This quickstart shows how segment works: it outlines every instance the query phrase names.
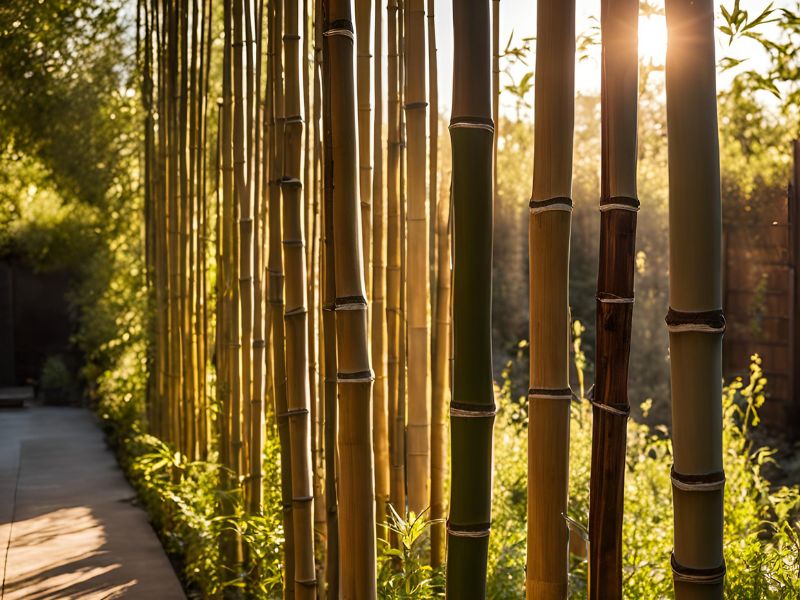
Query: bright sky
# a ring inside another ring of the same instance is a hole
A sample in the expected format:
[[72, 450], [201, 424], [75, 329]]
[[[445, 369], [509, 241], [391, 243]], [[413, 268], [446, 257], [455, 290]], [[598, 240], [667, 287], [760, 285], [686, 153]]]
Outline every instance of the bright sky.
[[[435, 0], [439, 75], [440, 106], [443, 113], [447, 115], [451, 103], [453, 42], [452, 29], [452, 0]], [[500, 46], [502, 51], [512, 32], [518, 45], [523, 38], [536, 36], [536, 0], [500, 0]], [[640, 17], [639, 30], [639, 40], [640, 56], [657, 64], [663, 64], [665, 58], [667, 37], [665, 20], [663, 16]], [[600, 83], [599, 47], [594, 47], [591, 57], [578, 63], [576, 70], [576, 91], [585, 93], [598, 92]], [[600, 0], [577, 0], [576, 31], [578, 36], [599, 24]], [[753, 47], [747, 48], [748, 42], [737, 42], [730, 48], [725, 37], [718, 33], [717, 56], [735, 56], [739, 58], [754, 54]], [[760, 13], [766, 7], [766, 0], [741, 0], [740, 8], [750, 11], [751, 17]], [[513, 110], [513, 103], [509, 100], [503, 101], [501, 95], [501, 108], [504, 112]], [[517, 81], [524, 75], [526, 67], [520, 65], [519, 72], [512, 73]], [[779, 7], [794, 4], [788, 0], [778, 0], [774, 4]], [[724, 74], [720, 79], [720, 85], [724, 85], [733, 74]], [[734, 0], [723, 0], [722, 4], [730, 8]], [[719, 10], [720, 1], [716, 0], [718, 23], [721, 18]], [[501, 74], [501, 89], [509, 80]], [[750, 62], [744, 66], [754, 69], [754, 63]], [[663, 0], [653, 3], [663, 7]], [[531, 62], [527, 69], [532, 70]]]

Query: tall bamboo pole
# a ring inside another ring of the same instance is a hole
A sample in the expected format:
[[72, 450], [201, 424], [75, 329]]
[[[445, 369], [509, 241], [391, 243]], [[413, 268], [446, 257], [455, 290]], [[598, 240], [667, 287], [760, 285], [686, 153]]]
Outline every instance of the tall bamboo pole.
[[569, 426], [571, 392], [569, 388], [569, 333], [568, 274], [571, 213], [571, 180], [574, 116], [575, 1], [543, 0], [538, 3], [537, 30], [534, 168], [529, 224], [530, 296], [530, 387], [528, 397], [528, 505], [526, 590], [528, 598], [563, 599], [567, 596], [568, 531], [563, 515], [567, 513]]
[[252, 229], [251, 200], [246, 177], [246, 141], [244, 92], [243, 37], [243, 3], [248, 0], [233, 0], [233, 50], [234, 108], [233, 135], [234, 170], [234, 192], [237, 200], [239, 228], [238, 246], [237, 250], [239, 263], [238, 288], [240, 318], [238, 339], [231, 338], [238, 348], [240, 366], [235, 373], [235, 377], [240, 377], [240, 386], [233, 398], [233, 419], [231, 423], [233, 434], [234, 463], [237, 474], [241, 471], [244, 455], [243, 450], [241, 414], [243, 408], [247, 407], [249, 413], [251, 368], [252, 322]]
[[435, 567], [442, 565], [444, 557], [446, 528], [442, 520], [446, 518], [445, 483], [447, 475], [447, 446], [446, 441], [448, 421], [446, 412], [450, 396], [450, 376], [449, 361], [451, 345], [451, 241], [449, 236], [451, 221], [451, 199], [449, 194], [440, 194], [438, 206], [437, 229], [437, 282], [436, 339], [433, 369], [431, 476], [432, 485], [431, 492], [431, 564]]
[[360, 203], [366, 291], [368, 299], [372, 297], [371, 280], [372, 245], [371, 240], [372, 218], [372, 138], [371, 107], [372, 90], [371, 79], [372, 57], [371, 50], [372, 0], [355, 0], [356, 56], [356, 80], [358, 131], [359, 176]]
[[431, 513], [431, 564], [435, 567], [443, 565], [446, 535], [446, 529], [443, 521], [446, 517], [445, 488], [447, 457], [447, 419], [446, 412], [449, 388], [448, 358], [450, 343], [450, 247], [449, 234], [450, 196], [440, 197], [438, 170], [439, 117], [438, 74], [435, 16], [435, 0], [427, 0], [428, 58], [429, 90], [430, 104], [428, 130], [429, 139], [428, 202], [431, 215], [432, 247], [435, 251], [432, 270], [436, 277], [430, 283], [436, 282], [436, 293], [431, 289], [431, 311], [433, 323], [432, 340], [432, 353], [431, 448]]
[[314, 556], [313, 493], [311, 454], [310, 389], [308, 365], [308, 323], [304, 221], [305, 207], [303, 202], [301, 172], [302, 156], [303, 116], [301, 101], [299, 5], [301, 0], [287, 0], [285, 7], [284, 52], [286, 69], [285, 100], [284, 174], [281, 183], [282, 193], [284, 262], [286, 277], [285, 319], [286, 333], [287, 395], [287, 414], [290, 434], [292, 485], [292, 512], [294, 533], [295, 571], [295, 599], [314, 599], [316, 592], [316, 572]]
[[253, 202], [253, 330], [252, 349], [253, 371], [250, 415], [249, 444], [249, 472], [247, 500], [250, 514], [261, 515], [263, 499], [263, 480], [264, 420], [266, 348], [263, 300], [264, 296], [263, 275], [262, 271], [264, 238], [267, 232], [262, 224], [264, 211], [266, 207], [265, 197], [267, 192], [261, 186], [262, 172], [266, 164], [261, 155], [266, 139], [261, 142], [259, 118], [265, 118], [261, 109], [261, 88], [260, 84], [262, 59], [263, 17], [264, 4], [262, 0], [259, 4], [257, 16], [256, 54], [256, 80], [254, 84], [257, 95], [254, 108], [255, 112], [255, 145], [252, 161], [258, 164], [253, 166], [252, 172]]
[[[373, 141], [374, 161], [372, 199], [372, 308], [371, 321], [372, 361], [375, 373], [375, 382], [373, 390], [373, 441], [375, 456], [376, 517], [378, 525], [385, 522], [390, 495], [389, 421], [386, 369], [386, 267], [384, 179], [383, 166], [383, 52], [382, 18], [383, 7], [376, 1], [374, 27], [374, 51], [375, 55], [374, 70], [374, 110]], [[386, 540], [387, 530], [379, 527], [378, 537]]]
[[493, 214], [492, 195], [492, 143], [494, 131], [491, 112], [489, 0], [460, 0], [453, 2], [454, 46], [453, 89], [453, 106], [450, 127], [453, 173], [453, 334], [454, 367], [452, 398], [450, 405], [451, 429], [452, 472], [447, 555], [447, 598], [485, 598], [489, 539], [491, 519], [492, 455], [492, 434], [495, 412], [492, 370], [491, 332], [491, 283]]
[[424, 0], [409, 0], [407, 11], [408, 29], [406, 33], [407, 89], [406, 103], [408, 152], [407, 265], [408, 280], [414, 283], [407, 286], [408, 318], [408, 379], [407, 476], [409, 510], [419, 514], [430, 505], [430, 406], [431, 400], [430, 377], [430, 330], [428, 300], [430, 291], [429, 242], [426, 177], [427, 135], [427, 90], [425, 74], [426, 53]]
[[283, 57], [281, 41], [283, 37], [283, 0], [277, 0], [271, 4], [273, 11], [272, 68], [273, 101], [272, 108], [274, 121], [271, 156], [270, 197], [268, 220], [269, 240], [268, 291], [270, 310], [270, 324], [272, 340], [273, 389], [281, 450], [281, 491], [285, 540], [284, 545], [284, 599], [295, 598], [295, 564], [292, 490], [291, 449], [287, 394], [284, 317], [284, 281], [282, 239], [282, 209], [280, 187], [280, 179], [283, 173], [285, 116], [284, 107]]
[[[236, 440], [238, 421], [237, 407], [238, 381], [238, 317], [236, 291], [238, 286], [236, 265], [235, 212], [233, 136], [234, 108], [233, 75], [233, 9], [231, 0], [224, 0], [223, 94], [221, 110], [220, 152], [222, 173], [221, 214], [221, 260], [224, 275], [220, 330], [217, 335], [223, 350], [223, 359], [218, 368], [224, 382], [222, 405], [222, 444], [225, 458], [221, 475], [221, 510], [224, 515], [232, 515], [234, 510], [232, 496], [238, 489], [239, 466]], [[222, 534], [223, 575], [227, 580], [238, 576], [242, 558], [239, 540], [235, 533], [227, 529]]]
[[672, 563], [676, 599], [722, 598], [724, 593], [723, 520], [724, 475], [722, 455], [721, 358], [725, 321], [722, 311], [721, 266], [721, 218], [714, 34], [714, 6], [711, 0], [669, 0], [666, 4], [668, 38], [666, 78], [669, 155], [670, 309], [666, 319], [669, 332], [672, 394], [672, 433], [674, 460], [672, 475], [675, 530]]
[[[400, 459], [404, 464], [405, 479], [402, 483], [406, 491], [403, 499], [407, 500], [408, 479], [407, 436], [407, 410], [408, 358], [407, 349], [408, 345], [407, 296], [408, 287], [407, 226], [406, 151], [407, 147], [405, 113], [403, 109], [406, 95], [406, 70], [405, 51], [407, 24], [406, 0], [398, 0], [399, 15], [398, 20], [398, 39], [399, 137], [399, 249], [399, 280], [400, 284], [398, 318], [399, 323], [398, 366], [399, 377], [398, 382], [397, 409], [395, 417], [396, 438]], [[401, 514], [405, 514], [409, 509], [405, 502], [400, 508]]]
[[493, 182], [493, 201], [497, 203], [497, 157], [499, 134], [500, 67], [499, 66], [500, 52], [499, 48], [500, 22], [500, 0], [492, 0], [492, 116], [495, 126], [495, 135], [493, 145], [493, 168], [495, 175]]
[[313, 206], [311, 257], [309, 261], [311, 268], [309, 289], [311, 293], [309, 320], [310, 354], [310, 370], [314, 375], [311, 379], [312, 427], [312, 447], [314, 470], [315, 522], [317, 566], [317, 587], [319, 600], [326, 600], [327, 575], [326, 571], [327, 553], [327, 501], [325, 493], [325, 446], [324, 433], [325, 409], [325, 378], [319, 362], [324, 346], [321, 316], [324, 270], [323, 259], [322, 228], [320, 207], [322, 195], [321, 176], [322, 157], [321, 124], [322, 108], [321, 85], [322, 53], [322, 14], [319, 0], [315, 0], [313, 8], [314, 58], [312, 63], [313, 99], [313, 128], [311, 167], [311, 194]]
[[178, 245], [179, 308], [182, 368], [180, 373], [182, 393], [181, 418], [183, 430], [181, 451], [192, 460], [195, 456], [196, 423], [195, 412], [196, 407], [193, 383], [194, 365], [193, 361], [191, 320], [192, 304], [190, 300], [191, 278], [190, 247], [190, 225], [191, 221], [189, 151], [190, 116], [189, 112], [190, 98], [189, 17], [189, 0], [184, 0], [177, 3], [177, 31], [178, 38], [177, 51], [179, 55], [178, 77], [178, 146], [177, 150], [178, 158]]
[[636, 220], [639, 203], [636, 186], [637, 142], [638, 58], [637, 53], [638, 0], [603, 0], [601, 7], [602, 51], [601, 84], [602, 178], [600, 243], [596, 317], [596, 371], [593, 426], [589, 525], [590, 537], [589, 597], [597, 599], [622, 599], [622, 529], [627, 419], [630, 411], [627, 393], [627, 379], [633, 306]]
[[[188, 82], [186, 87], [187, 99], [187, 125], [188, 144], [185, 150], [187, 155], [188, 169], [186, 176], [187, 182], [187, 192], [186, 237], [187, 259], [186, 264], [188, 281], [185, 306], [186, 306], [187, 349], [189, 370], [187, 386], [191, 393], [191, 407], [189, 417], [191, 421], [192, 441], [189, 447], [189, 456], [192, 460], [197, 458], [199, 446], [201, 406], [198, 374], [199, 370], [198, 356], [196, 352], [199, 342], [194, 325], [197, 316], [196, 285], [199, 278], [195, 232], [196, 228], [197, 206], [199, 202], [196, 185], [197, 164], [195, 151], [198, 141], [196, 124], [199, 110], [198, 69], [198, 56], [199, 34], [197, 27], [199, 19], [199, 5], [197, 0], [191, 0], [191, 17], [187, 6], [186, 12], [187, 28], [185, 32], [187, 42], [185, 47], [189, 48], [188, 61]], [[191, 26], [187, 23], [191, 19]]]
[[371, 429], [372, 425], [372, 408], [371, 397], [373, 376], [369, 353], [368, 326], [358, 189], [357, 125], [355, 112], [354, 31], [349, 0], [330, 0], [325, 35], [330, 60], [329, 95], [331, 102], [331, 136], [334, 153], [333, 176], [333, 224], [335, 251], [336, 319], [339, 396], [339, 487], [341, 594], [343, 598], [373, 599], [377, 598], [376, 573], [374, 475]]
[[398, 25], [399, 17], [397, 0], [388, 0], [388, 20], [387, 24], [388, 50], [387, 63], [388, 87], [387, 202], [387, 296], [386, 300], [388, 400], [390, 456], [391, 469], [390, 488], [391, 503], [400, 514], [405, 513], [405, 455], [404, 434], [405, 416], [401, 409], [400, 390], [400, 339], [403, 332], [400, 311], [401, 293], [402, 289], [400, 267], [401, 256], [400, 185], [400, 156], [401, 152], [400, 127], [399, 29]]
[[321, 18], [319, 31], [322, 48], [321, 69], [322, 73], [323, 161], [323, 224], [324, 228], [323, 279], [323, 350], [324, 394], [325, 494], [327, 521], [326, 575], [328, 597], [334, 600], [340, 597], [340, 586], [338, 488], [339, 456], [337, 443], [339, 418], [337, 372], [338, 368], [335, 312], [336, 296], [334, 232], [333, 212], [334, 202], [334, 164], [332, 122], [331, 72], [330, 49], [328, 39], [323, 33], [331, 24], [329, 0], [319, 0]]

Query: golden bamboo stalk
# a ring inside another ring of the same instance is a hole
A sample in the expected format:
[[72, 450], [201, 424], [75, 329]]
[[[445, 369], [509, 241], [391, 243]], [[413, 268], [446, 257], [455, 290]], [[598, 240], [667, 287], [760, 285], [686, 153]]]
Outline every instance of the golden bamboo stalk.
[[428, 305], [430, 290], [430, 261], [426, 179], [427, 155], [427, 99], [425, 73], [425, 13], [423, 0], [409, 0], [407, 12], [407, 37], [406, 54], [408, 79], [405, 112], [407, 119], [408, 163], [407, 193], [408, 203], [406, 223], [408, 233], [407, 268], [408, 280], [412, 282], [407, 288], [408, 316], [408, 417], [406, 445], [408, 498], [409, 510], [418, 515], [430, 505], [430, 412], [431, 408], [430, 369], [430, 327]]
[[316, 594], [316, 573], [314, 552], [313, 501], [311, 450], [310, 392], [308, 364], [308, 320], [304, 223], [305, 207], [303, 203], [301, 172], [302, 157], [303, 117], [300, 91], [300, 57], [299, 0], [287, 0], [285, 5], [284, 54], [286, 68], [285, 103], [286, 119], [283, 156], [284, 169], [281, 183], [283, 206], [283, 254], [286, 277], [285, 294], [286, 357], [287, 373], [287, 417], [289, 421], [292, 486], [292, 516], [294, 532], [295, 599], [311, 600]]
[[571, 213], [571, 180], [574, 115], [575, 1], [544, 0], [538, 3], [537, 29], [534, 170], [529, 223], [530, 297], [530, 387], [528, 397], [528, 508], [526, 589], [528, 598], [563, 599], [567, 596], [568, 532], [563, 515], [567, 513], [569, 429], [571, 393], [569, 387], [569, 323], [568, 278]]
[[382, 7], [377, 2], [375, 7], [374, 36], [375, 59], [374, 68], [374, 93], [375, 99], [373, 133], [374, 164], [372, 186], [372, 292], [371, 339], [372, 362], [375, 373], [375, 381], [373, 391], [373, 442], [375, 457], [376, 520], [379, 539], [387, 539], [388, 530], [381, 525], [386, 521], [390, 492], [389, 421], [386, 370], [386, 254], [384, 213], [383, 140], [383, 62]]
[[724, 523], [724, 481], [722, 445], [722, 343], [725, 321], [722, 310], [721, 215], [713, 1], [667, 0], [666, 5], [668, 40], [666, 70], [667, 120], [669, 155], [670, 309], [666, 319], [669, 332], [672, 409], [674, 540], [672, 565], [675, 595], [679, 600], [723, 598], [725, 570], [723, 537]]
[[443, 521], [446, 517], [445, 481], [447, 477], [447, 442], [448, 420], [447, 409], [450, 398], [450, 378], [449, 365], [451, 329], [451, 241], [449, 236], [451, 220], [451, 199], [449, 194], [441, 194], [438, 204], [437, 231], [437, 280], [436, 341], [433, 368], [432, 423], [431, 436], [431, 518], [434, 522], [431, 526], [431, 564], [435, 567], [440, 566], [444, 559], [446, 529]]
[[356, 86], [358, 127], [359, 183], [362, 236], [362, 243], [364, 251], [365, 280], [367, 297], [371, 299], [371, 260], [372, 248], [371, 239], [372, 217], [372, 168], [371, 107], [372, 90], [371, 79], [372, 59], [371, 48], [372, 0], [355, 0], [356, 56]]
[[402, 287], [400, 268], [401, 257], [400, 184], [400, 102], [398, 0], [389, 0], [387, 29], [388, 41], [387, 73], [388, 77], [388, 101], [387, 106], [388, 122], [387, 167], [387, 295], [386, 302], [389, 435], [391, 470], [390, 489], [391, 503], [399, 513], [405, 513], [405, 414], [401, 411], [400, 390], [400, 341], [402, 333], [400, 310]]
[[281, 449], [281, 492], [285, 540], [283, 549], [284, 559], [284, 600], [295, 598], [295, 545], [293, 519], [291, 453], [290, 429], [287, 414], [288, 408], [286, 370], [284, 316], [284, 278], [281, 223], [282, 215], [280, 180], [283, 172], [285, 119], [284, 104], [283, 55], [281, 40], [283, 36], [283, 0], [277, 0], [272, 3], [272, 79], [273, 92], [272, 107], [274, 123], [270, 158], [271, 166], [268, 220], [269, 243], [268, 290], [270, 317], [273, 386], [276, 416]]

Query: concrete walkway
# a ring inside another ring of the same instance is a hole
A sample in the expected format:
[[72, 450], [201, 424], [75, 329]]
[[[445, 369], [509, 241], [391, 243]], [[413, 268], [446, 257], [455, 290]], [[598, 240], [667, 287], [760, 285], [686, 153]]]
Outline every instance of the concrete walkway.
[[112, 454], [106, 447], [96, 420], [88, 410], [76, 408], [34, 406], [21, 409], [0, 409], [0, 564], [3, 574], [1, 600], [107, 599], [122, 598], [156, 600], [185, 599], [180, 584], [143, 510], [133, 504], [134, 492], [123, 476]]

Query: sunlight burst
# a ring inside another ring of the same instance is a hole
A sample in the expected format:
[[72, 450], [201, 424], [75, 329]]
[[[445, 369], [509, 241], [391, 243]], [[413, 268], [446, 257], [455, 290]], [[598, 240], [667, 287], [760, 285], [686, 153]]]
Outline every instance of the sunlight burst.
[[640, 17], [638, 25], [639, 29], [638, 34], [639, 56], [642, 61], [646, 63], [652, 62], [656, 64], [664, 64], [666, 55], [667, 41], [666, 21], [664, 15], [650, 15]]

